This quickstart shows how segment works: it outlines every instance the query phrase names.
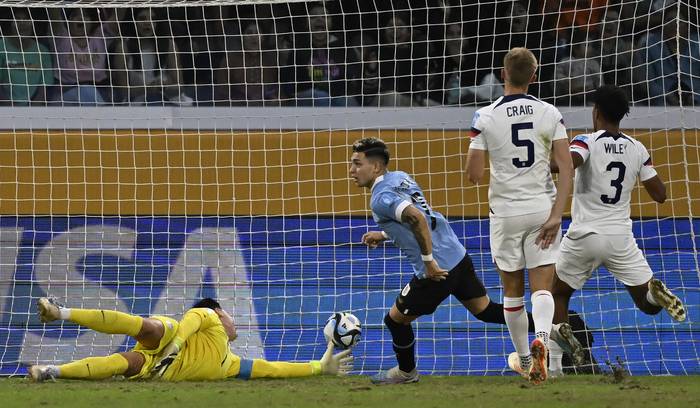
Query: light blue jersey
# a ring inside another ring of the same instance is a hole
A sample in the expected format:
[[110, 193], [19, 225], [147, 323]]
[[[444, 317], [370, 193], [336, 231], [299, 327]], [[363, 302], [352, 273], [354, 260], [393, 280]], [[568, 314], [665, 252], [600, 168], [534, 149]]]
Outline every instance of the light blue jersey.
[[440, 213], [433, 211], [416, 182], [406, 173], [399, 171], [385, 173], [376, 179], [372, 187], [372, 193], [370, 205], [375, 223], [388, 235], [407, 257], [413, 266], [414, 272], [418, 279], [426, 278], [424, 264], [421, 258], [421, 250], [410, 227], [401, 223], [401, 215], [407, 206], [413, 205], [424, 213], [431, 232], [433, 249], [433, 256], [441, 268], [449, 271], [454, 267], [464, 258], [466, 251], [447, 221]]

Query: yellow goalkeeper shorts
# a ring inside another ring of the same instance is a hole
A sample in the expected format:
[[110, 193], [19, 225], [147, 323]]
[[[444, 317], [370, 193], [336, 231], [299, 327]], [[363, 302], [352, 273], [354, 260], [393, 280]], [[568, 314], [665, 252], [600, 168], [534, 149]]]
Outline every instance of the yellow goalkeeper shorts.
[[129, 377], [129, 379], [137, 379], [147, 377], [155, 365], [155, 360], [157, 355], [165, 346], [169, 344], [176, 334], [178, 329], [178, 321], [168, 317], [162, 316], [151, 316], [150, 318], [158, 320], [162, 322], [165, 330], [158, 346], [156, 349], [145, 349], [141, 343], [137, 343], [131, 351], [139, 353], [143, 355], [145, 361], [139, 373], [133, 376]]

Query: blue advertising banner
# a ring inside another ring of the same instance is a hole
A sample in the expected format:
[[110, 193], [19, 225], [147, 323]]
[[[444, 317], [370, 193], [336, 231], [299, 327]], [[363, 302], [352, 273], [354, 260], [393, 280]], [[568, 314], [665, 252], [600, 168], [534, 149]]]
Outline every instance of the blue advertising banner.
[[[411, 269], [391, 244], [371, 251], [358, 242], [372, 221], [356, 217], [85, 217], [0, 217], [0, 375], [25, 374], [25, 365], [40, 362], [60, 363], [79, 358], [127, 350], [134, 342], [123, 335], [104, 335], [67, 323], [41, 324], [36, 316], [35, 300], [49, 295], [72, 307], [112, 309], [142, 315], [162, 314], [178, 317], [200, 297], [216, 297], [235, 318], [240, 336], [231, 349], [248, 358], [301, 361], [319, 358], [325, 348], [322, 327], [333, 311], [351, 311], [363, 321], [363, 339], [354, 351], [357, 373], [367, 374], [395, 365], [389, 334], [383, 327], [383, 317], [399, 292], [411, 277]], [[647, 316], [637, 310], [624, 289], [603, 270], [576, 295], [571, 305], [583, 318], [593, 337], [592, 354], [600, 362], [620, 356], [635, 374], [699, 374], [698, 354], [700, 300], [694, 232], [699, 223], [680, 219], [635, 221], [635, 232], [653, 270], [687, 302], [689, 321], [675, 325], [665, 314]], [[505, 356], [513, 349], [505, 326], [479, 322], [452, 298], [431, 315], [422, 317], [415, 323], [419, 369], [433, 374], [498, 374], [506, 372]], [[484, 220], [455, 220], [452, 224], [473, 258], [475, 266], [494, 301], [502, 297], [488, 247], [488, 222]]]

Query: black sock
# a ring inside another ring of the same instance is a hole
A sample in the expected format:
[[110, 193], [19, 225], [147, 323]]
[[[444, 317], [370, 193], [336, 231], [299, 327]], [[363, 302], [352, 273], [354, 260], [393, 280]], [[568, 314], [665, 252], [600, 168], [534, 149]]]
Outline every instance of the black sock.
[[416, 367], [415, 358], [415, 339], [413, 330], [411, 325], [406, 325], [394, 322], [388, 314], [385, 316], [384, 323], [390, 331], [393, 339], [392, 344], [398, 363], [400, 371], [410, 372]]
[[[478, 320], [489, 323], [506, 324], [504, 315], [503, 306], [502, 304], [491, 301], [488, 305], [483, 311], [479, 313], [474, 315]], [[534, 321], [530, 312], [527, 312], [528, 320], [528, 332], [534, 332]]]

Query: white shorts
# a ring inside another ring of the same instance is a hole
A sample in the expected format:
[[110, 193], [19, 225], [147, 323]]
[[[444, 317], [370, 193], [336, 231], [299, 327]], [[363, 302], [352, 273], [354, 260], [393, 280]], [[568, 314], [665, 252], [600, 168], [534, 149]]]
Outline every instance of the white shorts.
[[556, 263], [559, 256], [559, 247], [561, 240], [561, 228], [554, 242], [546, 249], [541, 249], [535, 242], [541, 227], [550, 215], [550, 209], [542, 212], [510, 217], [490, 217], [490, 245], [494, 262], [501, 271], [510, 272], [533, 268]]
[[602, 265], [606, 267], [614, 277], [627, 286], [638, 286], [647, 283], [653, 275], [648, 263], [638, 247], [633, 235], [609, 235], [590, 233], [574, 240], [567, 234], [561, 244], [561, 254], [556, 266], [557, 277], [572, 288], [577, 290], [582, 288], [595, 269]]

